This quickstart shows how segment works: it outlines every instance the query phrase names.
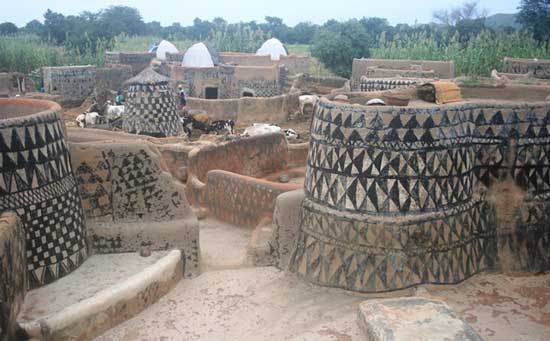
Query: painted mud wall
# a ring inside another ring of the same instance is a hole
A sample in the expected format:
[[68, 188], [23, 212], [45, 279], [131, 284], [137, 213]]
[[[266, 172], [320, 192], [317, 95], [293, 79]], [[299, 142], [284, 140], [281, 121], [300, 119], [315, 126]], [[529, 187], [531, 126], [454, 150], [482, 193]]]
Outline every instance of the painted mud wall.
[[265, 98], [256, 98], [244, 97], [239, 99], [217, 100], [207, 100], [196, 98], [188, 98], [187, 105], [188, 110], [204, 111], [211, 117], [216, 120], [231, 119], [241, 124], [249, 124], [262, 122], [277, 123], [282, 123], [287, 121], [289, 114], [293, 114], [299, 111], [299, 96], [295, 95], [284, 95], [280, 96]]
[[375, 73], [370, 73], [369, 77], [380, 78], [390, 78], [399, 75], [403, 77], [418, 78], [431, 78], [450, 79], [455, 77], [455, 69], [453, 61], [433, 61], [411, 60], [395, 60], [373, 59], [354, 59], [352, 66], [351, 88], [357, 91], [360, 89], [360, 85], [361, 77], [369, 74], [369, 69], [374, 68]]
[[26, 234], [27, 276], [30, 288], [38, 287], [52, 282], [76, 269], [87, 257], [86, 227], [80, 198], [70, 161], [69, 149], [65, 137], [65, 127], [60, 113], [61, 109], [56, 103], [48, 101], [21, 99], [0, 99], [0, 140], [0, 151], [2, 159], [0, 166], [0, 211], [15, 211], [20, 218]]
[[517, 74], [525, 74], [530, 73], [536, 78], [546, 79], [550, 79], [550, 60], [537, 60], [529, 59], [511, 58], [508, 57], [504, 58], [503, 67], [502, 71], [506, 73]]
[[132, 70], [132, 75], [136, 75], [142, 71], [149, 66], [150, 62], [154, 59], [156, 55], [152, 53], [143, 53], [135, 52], [131, 53], [115, 52], [105, 52], [105, 66], [110, 67], [117, 65], [129, 65]]
[[5, 341], [14, 340], [16, 337], [16, 318], [22, 306], [27, 289], [27, 282], [26, 277], [27, 271], [25, 239], [25, 232], [22, 225], [16, 214], [12, 212], [4, 212], [0, 214], [0, 340]]
[[323, 285], [364, 292], [381, 292], [401, 289], [424, 283], [450, 284], [459, 282], [483, 270], [503, 267], [508, 271], [547, 269], [550, 263], [550, 113], [544, 104], [497, 104], [493, 102], [450, 105], [430, 108], [368, 107], [336, 104], [322, 99], [316, 110], [312, 126], [300, 230], [296, 249], [291, 260], [291, 269], [308, 280]]

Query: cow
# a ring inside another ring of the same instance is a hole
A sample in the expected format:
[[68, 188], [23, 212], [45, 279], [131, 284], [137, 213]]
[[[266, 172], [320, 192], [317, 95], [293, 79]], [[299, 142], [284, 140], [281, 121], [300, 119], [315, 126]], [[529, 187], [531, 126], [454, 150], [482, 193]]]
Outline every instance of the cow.
[[89, 125], [93, 126], [101, 122], [102, 117], [99, 113], [95, 112], [88, 112], [90, 113], [85, 113], [81, 114], [76, 117], [76, 122], [78, 123], [79, 127], [84, 128]]

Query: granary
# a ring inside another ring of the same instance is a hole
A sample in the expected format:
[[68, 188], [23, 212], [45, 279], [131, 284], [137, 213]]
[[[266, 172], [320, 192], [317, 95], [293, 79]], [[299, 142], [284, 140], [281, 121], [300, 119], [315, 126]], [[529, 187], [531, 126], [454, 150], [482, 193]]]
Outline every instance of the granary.
[[153, 136], [176, 136], [182, 134], [182, 128], [178, 118], [176, 101], [167, 77], [160, 75], [150, 68], [147, 68], [136, 76], [125, 82], [127, 94], [127, 107], [123, 116], [123, 122], [122, 127], [125, 132]]
[[259, 56], [263, 56], [267, 55], [271, 57], [271, 60], [279, 61], [281, 56], [287, 56], [288, 52], [286, 48], [279, 40], [275, 38], [271, 38], [263, 43], [261, 47], [257, 50], [256, 55]]

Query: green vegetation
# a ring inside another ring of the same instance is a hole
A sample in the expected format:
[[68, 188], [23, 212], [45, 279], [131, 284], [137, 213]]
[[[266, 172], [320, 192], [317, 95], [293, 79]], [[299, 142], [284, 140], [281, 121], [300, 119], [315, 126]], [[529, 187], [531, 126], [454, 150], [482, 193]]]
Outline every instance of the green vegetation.
[[489, 31], [482, 31], [481, 33], [473, 37], [465, 43], [461, 43], [458, 36], [446, 37], [438, 43], [436, 39], [425, 34], [399, 35], [395, 36], [393, 41], [383, 41], [379, 47], [371, 50], [372, 58], [393, 59], [440, 60], [454, 60], [457, 75], [476, 76], [489, 76], [492, 69], [499, 69], [505, 56], [532, 58], [550, 58], [550, 45], [540, 44], [529, 35], [524, 33], [514, 33], [510, 34], [500, 33], [493, 33]]
[[114, 6], [95, 12], [86, 11], [76, 15], [65, 15], [49, 10], [45, 13], [43, 22], [34, 19], [21, 28], [9, 22], [0, 23], [0, 71], [18, 71], [28, 73], [43, 66], [86, 64], [102, 65], [105, 50], [130, 52], [146, 51], [151, 44], [167, 38], [183, 52], [192, 44], [199, 41], [208, 41], [220, 51], [253, 52], [268, 38], [276, 37], [286, 44], [292, 54], [311, 54], [313, 60], [310, 72], [315, 76], [335, 75], [350, 77], [353, 58], [371, 57], [384, 58], [444, 60], [454, 60], [458, 76], [488, 76], [492, 69], [498, 69], [504, 57], [550, 58], [550, 0], [521, 0], [519, 14], [500, 14], [489, 17], [476, 1], [469, 1], [455, 7], [434, 12], [435, 24], [410, 26], [406, 24], [390, 25], [386, 19], [373, 17], [342, 21], [330, 20], [321, 25], [304, 22], [291, 27], [286, 25], [281, 18], [267, 16], [262, 23], [250, 22], [228, 23], [218, 16], [211, 21], [196, 18], [189, 27], [176, 23], [166, 27], [155, 21], [146, 23], [137, 9], [124, 6]]

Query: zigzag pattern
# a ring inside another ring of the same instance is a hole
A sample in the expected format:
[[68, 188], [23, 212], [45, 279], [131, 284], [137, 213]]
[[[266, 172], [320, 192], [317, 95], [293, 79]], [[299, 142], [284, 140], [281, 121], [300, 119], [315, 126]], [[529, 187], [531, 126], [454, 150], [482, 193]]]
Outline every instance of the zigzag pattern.
[[86, 233], [81, 202], [71, 168], [69, 152], [65, 141], [63, 121], [58, 113], [46, 113], [5, 120], [0, 123], [0, 210], [14, 210], [19, 216], [26, 232], [28, 280], [31, 288], [47, 284], [68, 273], [78, 266], [86, 256]]

